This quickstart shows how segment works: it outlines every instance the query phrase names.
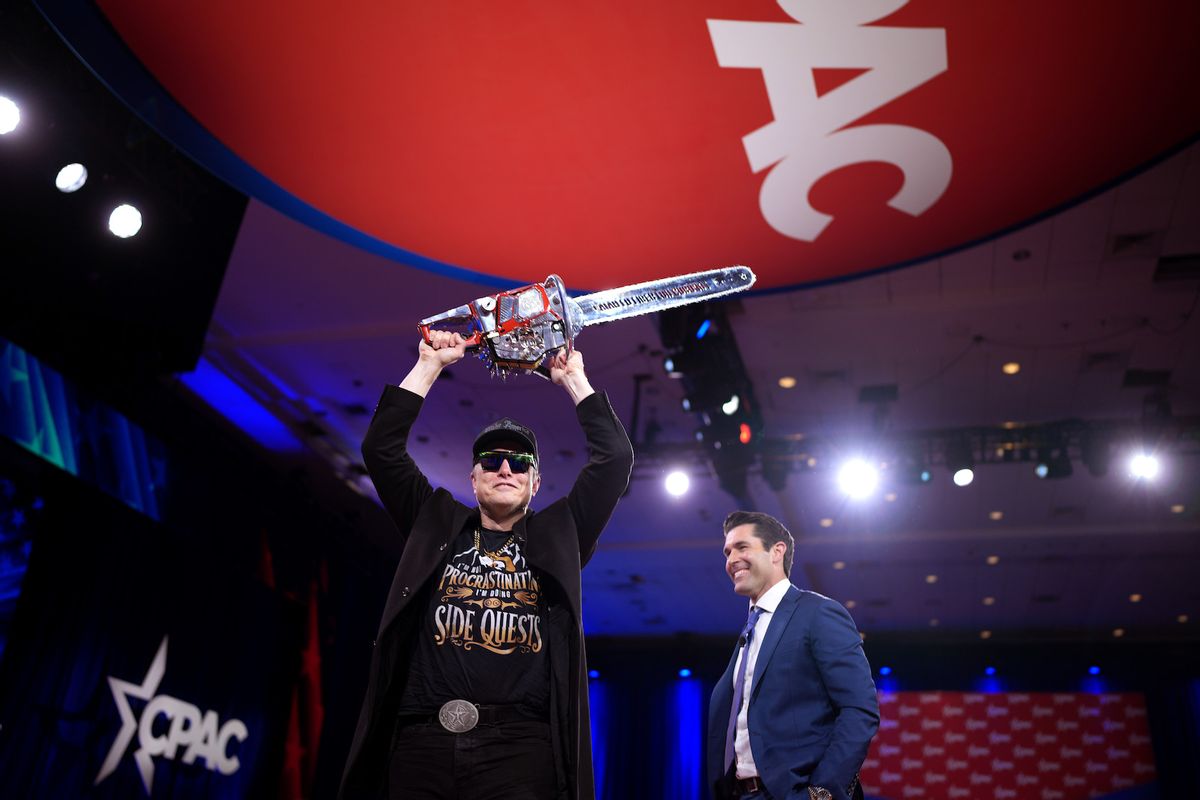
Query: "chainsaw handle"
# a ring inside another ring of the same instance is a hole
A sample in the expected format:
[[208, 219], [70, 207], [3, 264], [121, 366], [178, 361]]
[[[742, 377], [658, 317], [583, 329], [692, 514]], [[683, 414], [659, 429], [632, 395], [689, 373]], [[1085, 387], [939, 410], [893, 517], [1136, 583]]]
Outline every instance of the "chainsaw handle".
[[[476, 331], [469, 336], [463, 337], [465, 347], [467, 351], [472, 351], [478, 349], [482, 343], [482, 332]], [[418, 325], [422, 338], [426, 344], [432, 345], [431, 336], [432, 325], [422, 323]]]

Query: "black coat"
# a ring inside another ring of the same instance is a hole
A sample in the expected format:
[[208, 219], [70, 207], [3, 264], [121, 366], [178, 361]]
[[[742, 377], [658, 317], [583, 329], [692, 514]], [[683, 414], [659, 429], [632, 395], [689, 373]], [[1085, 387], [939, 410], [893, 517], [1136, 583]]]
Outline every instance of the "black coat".
[[[453, 539], [477, 511], [457, 502], [446, 489], [433, 489], [407, 452], [407, 437], [423, 402], [420, 396], [398, 387], [386, 387], [363, 443], [363, 455], [372, 480], [401, 537], [404, 548], [386, 602], [372, 656], [367, 689], [343, 778], [340, 796], [346, 800], [385, 798], [389, 753], [398, 702], [413, 649], [412, 640], [434, 578]], [[528, 562], [543, 574], [549, 624], [549, 652], [552, 679], [550, 710], [557, 771], [567, 800], [590, 800], [594, 797], [585, 653], [582, 628], [580, 575], [628, 482], [633, 460], [632, 446], [606, 395], [594, 393], [575, 408], [589, 448], [589, 460], [565, 498], [558, 499], [540, 512], [529, 511], [513, 528]]]

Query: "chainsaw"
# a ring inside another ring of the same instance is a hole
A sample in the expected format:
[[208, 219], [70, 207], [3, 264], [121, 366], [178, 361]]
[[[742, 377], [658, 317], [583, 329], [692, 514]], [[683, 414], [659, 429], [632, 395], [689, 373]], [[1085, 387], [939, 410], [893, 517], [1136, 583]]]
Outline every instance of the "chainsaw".
[[574, 297], [569, 296], [561, 278], [551, 273], [544, 281], [483, 297], [422, 320], [418, 327], [426, 343], [431, 343], [431, 331], [438, 330], [460, 333], [469, 351], [477, 351], [492, 373], [505, 377], [511, 371], [535, 372], [547, 376], [541, 365], [546, 356], [564, 348], [570, 353], [577, 335], [587, 326], [664, 310], [728, 295], [751, 287], [757, 278], [752, 270], [744, 266], [735, 266], [645, 282]]

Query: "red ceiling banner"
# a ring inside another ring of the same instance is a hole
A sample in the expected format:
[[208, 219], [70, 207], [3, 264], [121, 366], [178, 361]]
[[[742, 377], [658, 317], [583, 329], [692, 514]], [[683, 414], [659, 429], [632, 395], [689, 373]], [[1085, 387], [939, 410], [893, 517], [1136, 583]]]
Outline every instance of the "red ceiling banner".
[[1111, 795], [1154, 782], [1157, 774], [1142, 694], [1089, 693], [1034, 693], [880, 692], [881, 725], [860, 775], [867, 795], [895, 800], [914, 797], [923, 800], [957, 800], [1038, 798], [1042, 800], [1080, 800]]
[[124, 41], [170, 93], [220, 142], [297, 199], [368, 236], [437, 262], [522, 283], [559, 271], [573, 288], [598, 288], [737, 262], [753, 266], [764, 289], [843, 277], [929, 256], [992, 235], [1085, 195], [1186, 141], [1200, 130], [1200, 83], [1194, 76], [1194, 33], [1200, 26], [1200, 4], [1160, 0], [1132, 5], [1114, 0], [754, 0], [617, 0], [602, 4], [511, 2], [329, 4], [100, 0], [99, 5]]

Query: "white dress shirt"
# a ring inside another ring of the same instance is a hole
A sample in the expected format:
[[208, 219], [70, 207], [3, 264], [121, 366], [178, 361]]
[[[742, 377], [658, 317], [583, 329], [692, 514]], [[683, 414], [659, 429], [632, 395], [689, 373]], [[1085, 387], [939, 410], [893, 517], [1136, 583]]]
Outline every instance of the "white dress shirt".
[[759, 651], [778, 604], [791, 586], [789, 580], [785, 578], [774, 585], [761, 596], [756, 604], [752, 603], [751, 608], [757, 606], [762, 612], [756, 622], [753, 634], [747, 646], [740, 648], [738, 660], [734, 667], [734, 682], [738, 671], [742, 657], [748, 659], [743, 690], [743, 703], [737, 718], [734, 743], [736, 758], [736, 777], [740, 779], [759, 776], [753, 759], [747, 724], [749, 701]]

